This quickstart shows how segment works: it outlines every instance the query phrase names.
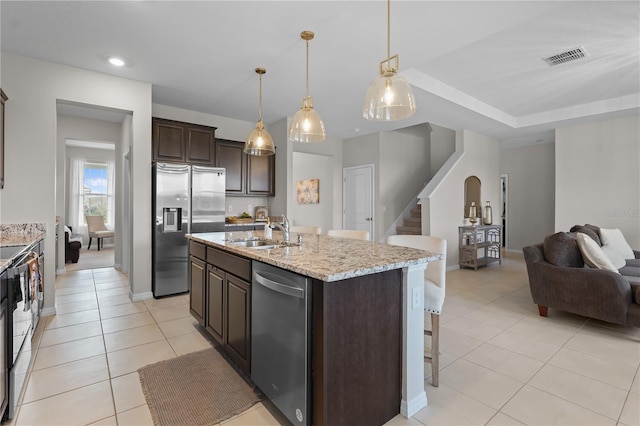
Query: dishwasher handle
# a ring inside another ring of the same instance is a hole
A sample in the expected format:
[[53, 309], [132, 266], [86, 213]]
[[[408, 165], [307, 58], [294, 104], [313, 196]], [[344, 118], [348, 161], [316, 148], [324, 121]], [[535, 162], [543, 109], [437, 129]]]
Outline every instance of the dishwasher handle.
[[305, 293], [304, 289], [296, 287], [292, 287], [272, 280], [267, 278], [263, 275], [256, 271], [253, 272], [255, 282], [271, 290], [287, 295], [302, 299]]

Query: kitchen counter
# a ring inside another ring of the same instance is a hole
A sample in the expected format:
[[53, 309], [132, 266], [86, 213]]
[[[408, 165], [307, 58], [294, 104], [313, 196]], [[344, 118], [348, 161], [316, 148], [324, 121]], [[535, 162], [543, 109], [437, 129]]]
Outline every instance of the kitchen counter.
[[[22, 247], [26, 248], [44, 239], [46, 233], [44, 224], [2, 224], [0, 227], [0, 248], [5, 247]], [[6, 270], [11, 264], [15, 260], [24, 252], [21, 250], [4, 259], [0, 257], [0, 273]]]
[[[331, 237], [325, 235], [303, 234], [303, 241], [300, 246], [282, 247], [271, 249], [259, 249], [235, 246], [228, 241], [254, 237], [263, 238], [263, 231], [246, 232], [188, 234], [187, 238], [237, 254], [326, 282], [331, 282], [420, 264], [441, 259], [441, 254], [431, 253], [420, 250], [360, 240]], [[273, 239], [282, 241], [282, 232], [273, 231]], [[291, 241], [297, 241], [296, 233], [292, 233]]]
[[[215, 259], [217, 250], [256, 261], [312, 278], [310, 349], [311, 353], [313, 425], [384, 424], [399, 413], [409, 418], [427, 405], [427, 397], [424, 387], [424, 272], [428, 262], [442, 259], [442, 254], [374, 242], [302, 233], [302, 245], [296, 245], [298, 233], [291, 233], [291, 243], [270, 249], [233, 246], [233, 241], [263, 238], [263, 231], [187, 234], [189, 240], [212, 248], [206, 250], [206, 261]], [[215, 272], [220, 265], [212, 268], [214, 279], [209, 282], [205, 272], [200, 276], [196, 301], [207, 301], [213, 293], [206, 293], [220, 287]], [[274, 230], [271, 240], [282, 241], [283, 233]], [[251, 294], [251, 282], [243, 292]], [[200, 266], [200, 271], [207, 271], [206, 266]], [[361, 398], [365, 394], [370, 394], [370, 398]], [[211, 284], [210, 290], [203, 290]]]

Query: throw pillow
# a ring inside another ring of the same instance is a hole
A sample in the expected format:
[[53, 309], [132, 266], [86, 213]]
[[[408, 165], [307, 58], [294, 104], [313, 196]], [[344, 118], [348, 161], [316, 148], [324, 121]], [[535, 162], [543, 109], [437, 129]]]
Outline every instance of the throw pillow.
[[600, 246], [592, 239], [583, 233], [577, 233], [577, 240], [579, 249], [586, 264], [591, 267], [611, 271], [619, 274], [618, 268], [616, 268], [602, 250]]
[[602, 250], [609, 258], [618, 270], [626, 265], [626, 259], [634, 259], [634, 253], [632, 249], [626, 241], [620, 229], [609, 229], [601, 228], [600, 233], [601, 231]]
[[598, 234], [599, 232], [599, 228], [597, 233], [594, 229], [592, 225], [574, 225], [570, 230], [570, 232], [577, 233], [575, 232], [580, 232], [584, 233], [588, 235], [595, 241], [599, 244], [597, 245], [602, 245], [601, 240]]
[[545, 260], [553, 265], [563, 267], [584, 267], [584, 262], [577, 244], [575, 234], [564, 232], [559, 232], [545, 237], [543, 244], [543, 249]]

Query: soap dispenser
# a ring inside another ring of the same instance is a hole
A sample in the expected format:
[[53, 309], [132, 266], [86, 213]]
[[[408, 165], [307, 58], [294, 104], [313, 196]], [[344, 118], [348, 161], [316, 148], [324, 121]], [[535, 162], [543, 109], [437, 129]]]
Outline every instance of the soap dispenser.
[[272, 237], [272, 228], [269, 217], [267, 217], [267, 222], [264, 228], [264, 238], [269, 239], [273, 238]]

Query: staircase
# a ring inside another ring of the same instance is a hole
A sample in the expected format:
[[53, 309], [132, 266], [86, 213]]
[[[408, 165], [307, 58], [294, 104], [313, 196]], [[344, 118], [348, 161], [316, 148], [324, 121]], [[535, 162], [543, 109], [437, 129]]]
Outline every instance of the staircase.
[[421, 209], [421, 205], [417, 205], [416, 208], [410, 210], [410, 216], [403, 218], [403, 226], [396, 227], [396, 233], [399, 235], [422, 235], [422, 225], [421, 218], [422, 214]]

